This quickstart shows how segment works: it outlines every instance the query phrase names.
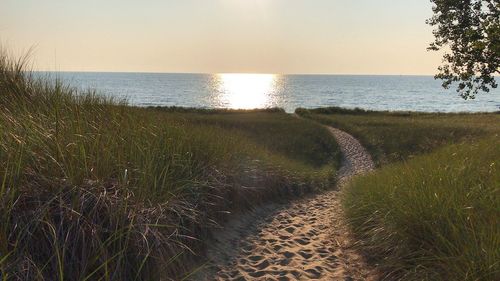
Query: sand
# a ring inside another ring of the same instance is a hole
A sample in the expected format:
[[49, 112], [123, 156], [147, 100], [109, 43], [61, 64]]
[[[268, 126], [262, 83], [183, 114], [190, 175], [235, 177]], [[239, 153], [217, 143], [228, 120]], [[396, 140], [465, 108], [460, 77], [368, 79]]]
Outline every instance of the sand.
[[191, 279], [196, 280], [330, 280], [377, 280], [377, 273], [368, 265], [354, 247], [354, 241], [347, 227], [340, 201], [341, 188], [352, 176], [374, 170], [374, 165], [370, 156], [358, 141], [350, 135], [337, 129], [329, 128], [341, 147], [344, 158], [338, 176], [338, 188], [302, 198], [286, 204], [271, 204], [260, 207], [251, 212], [233, 219], [222, 229], [213, 236], [218, 238], [210, 244], [207, 254], [209, 263]]

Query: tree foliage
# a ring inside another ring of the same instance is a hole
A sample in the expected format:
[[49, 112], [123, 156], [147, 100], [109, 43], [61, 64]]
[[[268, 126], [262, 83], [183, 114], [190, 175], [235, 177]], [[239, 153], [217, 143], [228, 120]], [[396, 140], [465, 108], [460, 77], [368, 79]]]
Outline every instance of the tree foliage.
[[442, 49], [446, 50], [443, 59], [443, 65], [438, 68], [439, 72], [435, 77], [443, 80], [443, 87], [448, 88], [453, 84], [457, 84], [457, 92], [465, 99], [474, 98], [479, 91], [489, 92], [491, 88], [498, 88], [495, 79], [495, 74], [500, 74], [500, 0], [432, 0], [434, 16], [427, 20], [428, 24], [435, 27], [434, 31], [435, 41], [429, 45], [429, 50], [437, 51]]

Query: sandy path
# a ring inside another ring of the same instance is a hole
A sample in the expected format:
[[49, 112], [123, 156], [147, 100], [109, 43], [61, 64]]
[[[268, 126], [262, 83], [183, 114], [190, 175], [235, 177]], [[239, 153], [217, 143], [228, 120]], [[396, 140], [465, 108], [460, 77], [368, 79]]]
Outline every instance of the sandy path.
[[[218, 237], [208, 249], [209, 264], [193, 278], [195, 280], [312, 280], [374, 280], [375, 275], [353, 248], [351, 239], [343, 217], [339, 191], [332, 190], [303, 198], [287, 204], [270, 204], [231, 221], [213, 237]], [[340, 130], [329, 128], [341, 147], [344, 158], [339, 174], [339, 187], [346, 183], [352, 176], [372, 170], [374, 166], [370, 156], [355, 138]]]

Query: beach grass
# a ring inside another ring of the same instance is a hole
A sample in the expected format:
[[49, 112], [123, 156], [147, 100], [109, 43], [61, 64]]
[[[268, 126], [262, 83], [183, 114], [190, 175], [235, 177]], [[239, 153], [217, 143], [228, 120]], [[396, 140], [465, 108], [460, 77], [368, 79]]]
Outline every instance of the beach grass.
[[388, 165], [373, 174], [356, 179], [344, 192], [344, 204], [347, 215], [355, 233], [360, 240], [360, 248], [367, 252], [387, 280], [500, 280], [500, 222], [499, 218], [500, 206], [500, 137], [496, 136], [475, 142], [449, 145], [430, 154], [418, 156], [406, 162]]
[[[190, 124], [196, 124], [202, 126], [213, 126], [228, 130], [233, 130], [273, 152], [281, 155], [285, 155], [291, 159], [317, 167], [321, 167], [329, 163], [333, 163], [336, 165], [341, 161], [341, 154], [339, 148], [327, 138], [312, 138], [309, 136], [317, 136], [319, 127], [317, 123], [307, 119], [298, 119], [280, 109], [273, 109], [242, 111], [226, 110], [215, 110], [216, 114], [210, 112], [214, 110], [203, 110], [196, 114], [188, 113], [180, 113], [174, 108], [164, 108], [158, 110], [179, 113], [175, 115], [177, 119], [181, 119]], [[275, 136], [293, 136], [293, 138], [278, 138]], [[185, 111], [187, 109], [182, 109], [181, 112]]]
[[0, 278], [6, 280], [179, 280], [192, 269], [192, 265], [202, 256], [206, 240], [210, 237], [211, 231], [228, 218], [229, 214], [254, 207], [268, 200], [283, 200], [315, 190], [331, 187], [340, 158], [337, 144], [327, 130], [311, 121], [294, 118], [278, 109], [244, 112], [181, 109], [177, 108], [137, 108], [90, 91], [80, 92], [59, 81], [38, 78], [26, 68], [27, 59], [12, 60], [3, 50], [0, 55], [0, 189]]
[[379, 112], [356, 109], [325, 108], [312, 110], [298, 109], [298, 114], [323, 123], [343, 129], [359, 138], [374, 156], [381, 168], [368, 175], [357, 178], [343, 190], [343, 202], [347, 217], [359, 242], [359, 247], [380, 271], [384, 280], [500, 280], [500, 169], [500, 113], [459, 114], [400, 112]]
[[442, 146], [463, 141], [478, 139], [491, 135], [500, 133], [500, 113], [429, 113], [407, 112], [390, 112], [368, 111], [360, 109], [347, 109], [331, 107], [308, 110], [304, 109], [298, 109], [297, 114], [311, 119], [346, 131], [359, 139], [372, 155], [379, 166], [385, 164], [409, 159], [417, 155], [428, 153]]

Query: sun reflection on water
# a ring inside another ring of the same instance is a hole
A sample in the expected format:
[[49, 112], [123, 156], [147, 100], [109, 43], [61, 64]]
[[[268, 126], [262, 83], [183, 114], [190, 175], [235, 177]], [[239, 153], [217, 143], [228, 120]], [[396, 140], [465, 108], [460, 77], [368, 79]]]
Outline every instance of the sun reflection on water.
[[218, 74], [214, 77], [216, 84], [217, 92], [216, 101], [219, 107], [242, 109], [264, 108], [276, 106], [277, 98], [278, 76], [274, 74], [237, 74], [230, 73], [226, 74]]

